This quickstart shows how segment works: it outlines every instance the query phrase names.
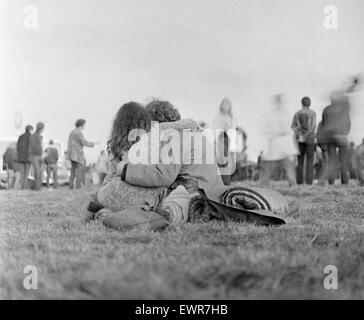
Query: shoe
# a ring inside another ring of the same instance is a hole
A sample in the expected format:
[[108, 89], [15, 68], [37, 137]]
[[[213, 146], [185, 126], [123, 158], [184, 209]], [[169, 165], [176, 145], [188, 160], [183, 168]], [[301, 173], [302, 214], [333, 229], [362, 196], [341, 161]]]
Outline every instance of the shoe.
[[94, 212], [95, 213], [104, 208], [99, 202], [94, 201], [90, 201], [90, 203], [88, 205], [87, 210], [91, 212]]

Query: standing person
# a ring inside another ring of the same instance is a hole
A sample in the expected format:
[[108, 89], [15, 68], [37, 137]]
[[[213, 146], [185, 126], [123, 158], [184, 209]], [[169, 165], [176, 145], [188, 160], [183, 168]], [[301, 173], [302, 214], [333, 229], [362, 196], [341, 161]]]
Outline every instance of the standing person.
[[86, 120], [82, 119], [76, 120], [75, 126], [76, 128], [70, 133], [68, 143], [67, 155], [71, 163], [70, 189], [74, 189], [74, 181], [76, 180], [76, 187], [77, 189], [81, 188], [81, 184], [83, 179], [83, 168], [86, 164], [83, 148], [85, 147], [94, 147], [96, 143], [87, 141], [84, 137], [82, 132], [85, 127]]
[[271, 179], [273, 173], [277, 173], [283, 170], [290, 185], [294, 185], [296, 181], [295, 180], [294, 168], [291, 159], [289, 159], [298, 154], [294, 144], [293, 133], [288, 126], [290, 121], [286, 116], [287, 113], [283, 104], [283, 94], [278, 94], [273, 97], [273, 107], [267, 116], [266, 120], [265, 133], [267, 136], [267, 141], [266, 150], [262, 153], [263, 167], [263, 172], [260, 183], [263, 185], [268, 185]]
[[349, 110], [349, 103], [347, 98], [342, 91], [333, 91], [330, 96], [331, 104], [324, 109], [322, 117], [322, 124], [324, 128], [327, 142], [328, 151], [329, 173], [329, 184], [333, 185], [335, 181], [337, 171], [336, 168], [337, 159], [339, 160], [341, 180], [342, 185], [348, 184], [349, 180], [347, 161], [348, 145], [348, 135], [350, 131], [351, 125]]
[[99, 176], [99, 183], [102, 185], [105, 178], [108, 172], [108, 156], [104, 150], [102, 150], [98, 158], [96, 165], [96, 170]]
[[354, 142], [351, 142], [349, 146], [347, 157], [348, 166], [349, 174], [350, 179], [357, 179], [355, 161], [355, 151], [356, 147]]
[[352, 141], [356, 144], [360, 144], [363, 136], [364, 136], [364, 128], [363, 124], [364, 114], [364, 72], [363, 74], [356, 76], [352, 79], [351, 84], [347, 91], [348, 98], [350, 103], [351, 129], [348, 137], [350, 141]]
[[295, 114], [293, 120], [291, 128], [292, 128], [295, 134], [298, 143], [299, 153], [297, 157], [298, 162], [297, 171], [297, 175], [296, 180], [298, 185], [303, 184], [304, 180], [304, 176], [303, 172], [305, 159], [306, 161], [306, 173], [305, 180], [308, 185], [312, 185], [313, 181], [314, 162], [315, 146], [316, 115], [314, 111], [310, 109], [311, 104], [311, 100], [308, 96], [301, 99], [302, 109]]
[[30, 138], [29, 151], [30, 160], [32, 165], [34, 169], [34, 175], [35, 181], [33, 190], [37, 191], [41, 190], [41, 174], [43, 147], [42, 145], [43, 139], [42, 135], [41, 135], [44, 130], [44, 124], [41, 122], [37, 123], [37, 124], [35, 133], [32, 134]]
[[[321, 120], [318, 125], [316, 136], [317, 145], [321, 151], [321, 159], [322, 161], [319, 176], [318, 174], [319, 184], [323, 185], [325, 180], [327, 179], [328, 171], [328, 149], [327, 140], [325, 134], [324, 128]], [[318, 154], [318, 151], [315, 153]]]
[[257, 167], [256, 165], [257, 173], [257, 180], [261, 180], [262, 174], [264, 169], [263, 166], [263, 151], [261, 151], [257, 159]]
[[17, 149], [18, 165], [20, 173], [20, 185], [21, 189], [26, 189], [28, 186], [28, 177], [30, 166], [29, 148], [30, 142], [30, 138], [32, 134], [33, 128], [31, 125], [27, 125], [25, 129], [25, 133], [19, 136], [17, 143]]
[[225, 185], [229, 185], [231, 182], [231, 176], [235, 171], [236, 165], [235, 148], [233, 139], [232, 132], [235, 132], [233, 136], [236, 136], [236, 125], [235, 120], [233, 116], [232, 109], [232, 103], [228, 98], [224, 98], [221, 102], [218, 115], [214, 118], [213, 127], [214, 131], [216, 140], [215, 142], [216, 158], [221, 174], [223, 181]]
[[355, 160], [357, 171], [357, 175], [359, 182], [359, 186], [364, 187], [364, 139], [363, 139], [361, 144], [356, 148], [355, 153]]
[[17, 156], [16, 153], [16, 147], [15, 143], [10, 143], [5, 152], [3, 155], [3, 170], [7, 172], [7, 175], [8, 189], [13, 189], [15, 186], [15, 176]]
[[58, 187], [57, 167], [57, 163], [59, 159], [59, 156], [58, 151], [54, 144], [54, 140], [50, 140], [49, 142], [49, 146], [45, 151], [46, 155], [44, 161], [46, 165], [47, 179], [47, 187], [49, 188], [50, 179], [52, 172], [53, 174], [53, 179], [54, 183], [53, 184], [54, 188]]

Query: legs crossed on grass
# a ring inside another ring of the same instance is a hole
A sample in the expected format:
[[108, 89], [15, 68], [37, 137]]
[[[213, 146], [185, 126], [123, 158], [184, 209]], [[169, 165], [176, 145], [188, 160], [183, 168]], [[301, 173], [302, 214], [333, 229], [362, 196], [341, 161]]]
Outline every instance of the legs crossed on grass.
[[114, 177], [106, 184], [99, 189], [97, 197], [99, 202], [105, 207], [113, 211], [119, 211], [132, 206], [137, 206], [148, 205], [152, 208], [156, 208], [159, 204], [165, 195], [165, 188], [153, 188], [141, 187], [130, 185], [120, 179], [120, 177]]

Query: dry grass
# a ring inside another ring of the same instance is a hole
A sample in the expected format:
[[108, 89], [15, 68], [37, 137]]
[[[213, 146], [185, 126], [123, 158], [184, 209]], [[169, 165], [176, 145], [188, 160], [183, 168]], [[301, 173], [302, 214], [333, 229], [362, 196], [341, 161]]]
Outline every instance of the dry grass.
[[[268, 228], [230, 223], [189, 224], [177, 229], [171, 228], [161, 233], [152, 233], [139, 229], [124, 233], [106, 229], [98, 223], [85, 224], [81, 222], [88, 199], [89, 191], [72, 192], [66, 189], [50, 192], [46, 190], [39, 192], [0, 191], [0, 297], [4, 299], [120, 299], [244, 299], [301, 298], [318, 299], [325, 298], [350, 299], [355, 298], [364, 299], [364, 189], [335, 187], [329, 188], [310, 187], [290, 188], [277, 184], [276, 188], [286, 196], [291, 208], [288, 224], [279, 228]], [[339, 272], [339, 289], [335, 291], [323, 289], [323, 270], [326, 265], [336, 265]], [[34, 265], [39, 269], [39, 290], [25, 290], [22, 285], [24, 277], [23, 270], [26, 265]]]

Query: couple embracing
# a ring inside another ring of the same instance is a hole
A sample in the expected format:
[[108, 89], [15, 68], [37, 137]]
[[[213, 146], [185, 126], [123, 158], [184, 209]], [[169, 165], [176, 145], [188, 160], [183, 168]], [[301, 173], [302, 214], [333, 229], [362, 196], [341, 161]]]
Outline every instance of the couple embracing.
[[[89, 209], [92, 213], [91, 218], [103, 221], [104, 225], [115, 229], [124, 230], [143, 223], [154, 230], [170, 224], [176, 225], [190, 221], [199, 216], [207, 215], [208, 219], [217, 218], [227, 220], [224, 211], [228, 212], [233, 207], [237, 207], [235, 202], [228, 206], [221, 203], [221, 196], [225, 193], [237, 188], [224, 187], [216, 160], [214, 147], [195, 121], [188, 119], [182, 119], [177, 109], [168, 101], [155, 100], [144, 106], [134, 102], [130, 102], [123, 105], [118, 111], [113, 122], [110, 139], [108, 143], [110, 170], [101, 187], [90, 204]], [[237, 220], [246, 221], [250, 219], [242, 206], [233, 215]], [[242, 198], [242, 194], [238, 192], [240, 203], [244, 202]], [[252, 209], [262, 209], [253, 205]], [[250, 200], [244, 204], [252, 205]], [[212, 200], [212, 204], [208, 204], [208, 200]]]

